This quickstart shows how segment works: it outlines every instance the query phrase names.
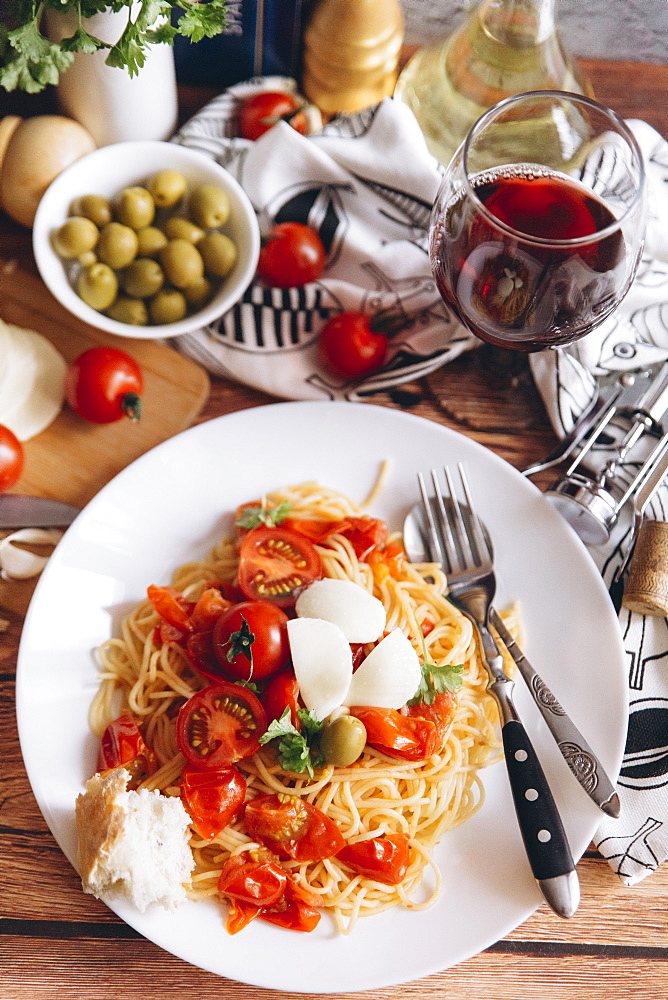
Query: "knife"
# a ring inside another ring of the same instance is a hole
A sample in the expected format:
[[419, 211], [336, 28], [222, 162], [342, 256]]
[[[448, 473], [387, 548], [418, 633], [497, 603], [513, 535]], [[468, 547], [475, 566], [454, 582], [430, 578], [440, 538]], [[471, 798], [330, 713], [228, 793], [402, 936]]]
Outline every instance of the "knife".
[[30, 527], [64, 527], [70, 525], [79, 513], [79, 509], [71, 505], [45, 498], [25, 495], [5, 493], [0, 495], [0, 529], [8, 529]]
[[527, 659], [497, 612], [491, 609], [490, 620], [517, 666], [529, 688], [567, 764], [582, 787], [603, 812], [616, 818], [620, 813], [620, 800], [601, 763], [587, 742]]

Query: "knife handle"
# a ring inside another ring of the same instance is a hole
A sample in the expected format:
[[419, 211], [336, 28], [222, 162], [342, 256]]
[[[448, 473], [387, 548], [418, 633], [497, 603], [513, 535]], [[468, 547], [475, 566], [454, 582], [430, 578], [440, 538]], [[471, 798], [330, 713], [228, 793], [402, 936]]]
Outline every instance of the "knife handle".
[[510, 720], [503, 725], [502, 736], [506, 763], [516, 812], [527, 855], [535, 878], [539, 882], [573, 872], [575, 867], [562, 822], [544, 773], [524, 726], [517, 720]]

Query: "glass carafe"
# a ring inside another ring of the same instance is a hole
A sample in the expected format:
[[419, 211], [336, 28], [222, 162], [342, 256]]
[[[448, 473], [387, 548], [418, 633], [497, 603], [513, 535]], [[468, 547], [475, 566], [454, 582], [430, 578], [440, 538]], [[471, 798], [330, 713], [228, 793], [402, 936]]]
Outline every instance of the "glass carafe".
[[447, 38], [438, 45], [421, 48], [406, 65], [398, 81], [395, 94], [413, 110], [431, 152], [443, 163], [447, 163], [480, 115], [490, 107], [506, 97], [532, 90], [562, 90], [593, 96], [592, 88], [565, 53], [558, 36], [555, 23], [556, 0], [480, 0], [463, 23]]

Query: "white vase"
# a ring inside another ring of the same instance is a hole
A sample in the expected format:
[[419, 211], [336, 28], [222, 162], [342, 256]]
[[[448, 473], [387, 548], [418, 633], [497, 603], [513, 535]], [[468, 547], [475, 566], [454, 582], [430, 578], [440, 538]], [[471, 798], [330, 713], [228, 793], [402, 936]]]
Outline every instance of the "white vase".
[[[176, 127], [178, 106], [173, 46], [163, 43], [148, 47], [145, 63], [137, 75], [131, 77], [126, 70], [104, 64], [109, 51], [105, 49], [92, 54], [77, 53], [71, 67], [61, 75], [57, 90], [58, 103], [64, 113], [80, 122], [90, 133], [98, 146], [135, 139], [166, 140], [172, 135]], [[127, 21], [127, 10], [117, 12], [102, 12], [86, 20], [86, 31], [112, 45], [117, 41]], [[48, 11], [47, 16], [47, 32], [54, 42], [71, 35], [76, 29], [76, 15]]]

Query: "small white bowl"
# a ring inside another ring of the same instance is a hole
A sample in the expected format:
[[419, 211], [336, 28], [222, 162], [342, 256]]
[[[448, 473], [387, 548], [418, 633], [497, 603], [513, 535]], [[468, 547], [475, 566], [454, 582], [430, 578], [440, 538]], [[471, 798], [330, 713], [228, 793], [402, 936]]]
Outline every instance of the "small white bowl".
[[[40, 201], [33, 225], [33, 251], [41, 277], [55, 298], [72, 313], [94, 327], [121, 336], [140, 339], [155, 339], [175, 336], [196, 330], [219, 318], [239, 301], [255, 274], [260, 250], [260, 234], [257, 219], [249, 198], [238, 183], [223, 167], [202, 153], [173, 143], [158, 141], [130, 141], [102, 147], [76, 161], [55, 178]], [[184, 174], [189, 187], [202, 183], [215, 183], [225, 190], [230, 201], [230, 216], [223, 230], [237, 246], [238, 258], [233, 270], [223, 279], [215, 296], [201, 309], [172, 324], [137, 326], [121, 323], [88, 306], [79, 296], [69, 281], [65, 263], [56, 253], [52, 244], [52, 236], [69, 215], [72, 201], [85, 194], [98, 194], [111, 199], [127, 186], [144, 184], [149, 177], [160, 169], [173, 169]]]

